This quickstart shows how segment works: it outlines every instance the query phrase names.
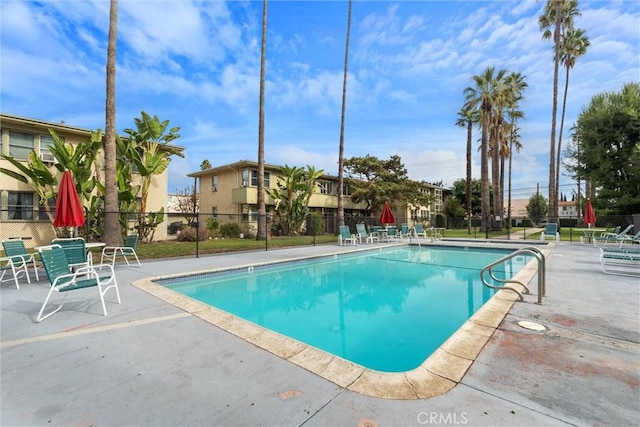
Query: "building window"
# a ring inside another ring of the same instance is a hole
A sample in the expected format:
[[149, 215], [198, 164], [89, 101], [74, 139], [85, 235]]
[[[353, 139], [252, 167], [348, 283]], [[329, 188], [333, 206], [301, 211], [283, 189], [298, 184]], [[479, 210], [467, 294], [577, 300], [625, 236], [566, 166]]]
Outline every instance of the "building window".
[[[243, 182], [243, 186], [247, 186], [249, 185], [254, 186], [258, 186], [258, 170], [254, 169], [250, 171], [251, 178], [249, 182], [249, 170], [244, 170], [242, 176]], [[270, 173], [266, 171], [264, 173], [264, 184], [265, 188], [270, 188]]]
[[249, 222], [247, 221], [252, 221], [256, 222], [258, 219], [258, 213], [257, 206], [244, 205], [243, 210], [242, 217], [242, 221]]
[[347, 183], [343, 183], [343, 189], [342, 194], [345, 196], [349, 196], [351, 195], [349, 187]]
[[[45, 209], [44, 205], [40, 204], [39, 203], [38, 215], [38, 219], [41, 220], [48, 220], [50, 219]], [[55, 197], [50, 197], [52, 198], [49, 198], [47, 203], [49, 207], [50, 212], [55, 212], [56, 202]]]
[[14, 131], [9, 131], [9, 156], [10, 156], [16, 159], [25, 160], [27, 159], [30, 152], [34, 150], [34, 135], [26, 133]]
[[218, 214], [218, 210], [217, 206], [213, 206], [212, 209], [212, 216], [214, 220], [217, 220]]
[[333, 189], [332, 191], [333, 184], [332, 182], [324, 181], [319, 181], [318, 184], [320, 191], [321, 194], [329, 194], [327, 195], [333, 194]]
[[212, 179], [212, 191], [214, 191], [214, 192], [218, 190], [218, 178], [217, 176], [213, 176]]
[[34, 197], [33, 193], [19, 192], [15, 192], [9, 191], [8, 204], [8, 219], [12, 219], [16, 220], [20, 219], [25, 220], [33, 220], [34, 214], [34, 202], [33, 204]]

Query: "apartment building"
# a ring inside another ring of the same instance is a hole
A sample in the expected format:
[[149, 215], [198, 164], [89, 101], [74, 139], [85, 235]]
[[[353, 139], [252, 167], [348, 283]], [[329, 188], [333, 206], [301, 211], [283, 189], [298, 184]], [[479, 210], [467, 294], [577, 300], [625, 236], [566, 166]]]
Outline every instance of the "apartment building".
[[[0, 173], [0, 240], [12, 237], [30, 237], [26, 244], [31, 247], [49, 243], [55, 236], [55, 230], [40, 201], [38, 195], [31, 186], [7, 175]], [[57, 123], [0, 113], [0, 152], [26, 164], [28, 154], [34, 150], [42, 160], [53, 169], [55, 159], [47, 147], [54, 144], [49, 132], [49, 128], [53, 130], [67, 143], [78, 144], [89, 140], [91, 130], [62, 123]], [[157, 211], [165, 207], [167, 197], [168, 175], [166, 170], [163, 174], [155, 176], [152, 182], [148, 199], [147, 211]], [[165, 240], [167, 228], [165, 223], [159, 225], [154, 236], [154, 240]], [[0, 157], [0, 168], [20, 172], [10, 163]]]
[[[222, 215], [236, 216], [244, 222], [257, 223], [257, 194], [258, 166], [257, 162], [242, 160], [234, 163], [218, 166], [205, 170], [192, 173], [187, 176], [198, 179], [199, 207], [200, 214], [209, 214], [217, 218]], [[309, 200], [310, 211], [317, 213], [328, 219], [337, 218], [337, 198], [338, 176], [321, 175], [316, 191]], [[399, 222], [408, 222], [428, 218], [442, 209], [442, 188], [426, 185], [419, 190], [431, 192], [434, 201], [431, 206], [414, 208], [405, 204], [396, 215]], [[355, 203], [348, 197], [349, 191], [345, 184], [343, 203], [345, 217], [366, 215], [366, 203]], [[278, 178], [283, 179], [282, 166], [265, 164], [264, 179], [266, 188], [277, 188]], [[265, 200], [268, 214], [273, 214], [276, 202], [267, 194]], [[335, 224], [331, 221], [326, 221], [326, 232], [330, 233], [335, 232]]]

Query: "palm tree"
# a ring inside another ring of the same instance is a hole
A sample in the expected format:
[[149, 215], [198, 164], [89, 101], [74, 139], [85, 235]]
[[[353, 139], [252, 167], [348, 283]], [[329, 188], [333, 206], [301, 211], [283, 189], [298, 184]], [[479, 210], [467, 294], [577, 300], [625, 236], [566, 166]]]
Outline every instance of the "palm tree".
[[562, 108], [560, 130], [558, 137], [556, 181], [556, 194], [558, 193], [559, 185], [559, 173], [561, 161], [561, 149], [567, 97], [568, 90], [570, 69], [575, 65], [577, 58], [585, 54], [587, 49], [591, 45], [583, 29], [576, 29], [569, 27], [563, 36], [560, 47], [560, 60], [565, 68], [565, 83]]
[[481, 129], [481, 208], [482, 223], [481, 226], [488, 238], [490, 207], [489, 177], [488, 168], [488, 156], [489, 134], [492, 123], [492, 114], [494, 106], [494, 102], [497, 95], [498, 87], [496, 83], [502, 80], [506, 71], [502, 69], [495, 74], [495, 67], [488, 67], [483, 74], [472, 76], [475, 86], [466, 88], [464, 92], [467, 104], [471, 109], [479, 109]]
[[206, 170], [212, 168], [212, 166], [209, 160], [208, 159], [204, 159], [206, 160], [203, 160], [200, 166], [201, 170]]
[[465, 104], [462, 109], [458, 113], [458, 119], [455, 124], [460, 127], [467, 127], [466, 162], [466, 208], [468, 219], [468, 234], [471, 234], [472, 199], [472, 131], [473, 125], [479, 122], [480, 112], [476, 109], [469, 108], [468, 104]]
[[118, 192], [116, 170], [116, 142], [115, 119], [116, 115], [115, 100], [116, 51], [117, 29], [117, 19], [118, 5], [117, 0], [110, 0], [110, 10], [107, 55], [106, 79], [105, 140], [104, 145], [105, 167], [105, 220], [103, 240], [108, 246], [122, 246], [122, 241], [119, 220]]
[[343, 197], [344, 175], [343, 169], [344, 157], [344, 129], [346, 105], [347, 72], [348, 70], [348, 58], [350, 35], [350, 28], [352, 12], [352, 0], [349, 0], [348, 11], [348, 17], [345, 50], [342, 99], [341, 121], [340, 130], [339, 152], [338, 173], [338, 186], [337, 190], [338, 194], [338, 201], [337, 205], [338, 217], [338, 226], [344, 226], [344, 216]]
[[264, 176], [264, 169], [265, 165], [264, 156], [264, 103], [265, 81], [266, 57], [267, 18], [268, 2], [264, 0], [263, 3], [262, 43], [261, 48], [261, 60], [259, 104], [258, 157], [258, 185], [257, 192], [258, 214], [258, 223], [256, 239], [260, 240], [267, 238], [266, 227], [266, 212], [265, 199]]
[[508, 114], [509, 120], [508, 139], [509, 143], [508, 150], [509, 163], [508, 178], [508, 206], [507, 208], [508, 228], [511, 227], [511, 180], [513, 150], [514, 146], [518, 152], [522, 146], [519, 140], [519, 135], [516, 120], [524, 118], [524, 113], [518, 109], [518, 104], [523, 98], [523, 92], [528, 86], [525, 80], [525, 76], [520, 73], [512, 72], [506, 77], [505, 82], [506, 87], [509, 94], [509, 99]]
[[571, 27], [573, 22], [573, 17], [579, 13], [577, 10], [577, 0], [547, 0], [543, 13], [539, 18], [539, 26], [543, 33], [543, 39], [548, 39], [553, 37], [554, 55], [554, 67], [553, 88], [552, 111], [550, 146], [549, 187], [549, 207], [550, 217], [557, 222], [558, 208], [558, 204], [555, 181], [556, 173], [556, 163], [555, 148], [557, 113], [558, 89], [558, 79], [560, 59], [560, 42], [563, 29]]

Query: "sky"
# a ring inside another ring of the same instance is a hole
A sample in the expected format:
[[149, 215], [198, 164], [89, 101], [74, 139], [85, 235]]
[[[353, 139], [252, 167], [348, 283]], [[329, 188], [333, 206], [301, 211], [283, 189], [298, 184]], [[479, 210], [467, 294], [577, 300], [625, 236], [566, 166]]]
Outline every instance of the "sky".
[[[514, 154], [512, 168], [512, 198], [529, 198], [538, 188], [546, 195], [548, 183], [553, 81], [552, 42], [543, 38], [537, 22], [545, 3], [541, 0], [447, 1], [353, 1], [350, 37], [344, 148], [344, 158], [372, 155], [384, 160], [398, 154], [413, 180], [444, 183], [445, 188], [466, 177], [466, 129], [454, 125], [464, 101], [463, 89], [473, 85], [472, 77], [491, 67], [524, 74], [528, 86], [520, 106], [526, 117], [519, 122], [522, 150]], [[131, 128], [142, 110], [180, 128], [181, 137], [172, 143], [184, 147], [185, 158], [174, 158], [169, 169], [169, 193], [181, 191], [194, 184], [187, 174], [198, 171], [205, 158], [215, 167], [241, 160], [257, 161], [262, 1], [119, 0], [116, 84], [116, 130]], [[108, 0], [0, 1], [0, 112], [91, 129], [105, 128], [105, 75], [109, 12]], [[268, 164], [313, 167], [337, 176], [348, 1], [269, 1], [268, 6], [265, 111], [265, 160]], [[580, 1], [575, 27], [584, 29], [592, 45], [571, 70], [563, 143], [566, 147], [570, 128], [595, 94], [619, 91], [626, 82], [640, 81], [640, 2], [636, 0]], [[473, 177], [480, 178], [479, 130], [474, 128]], [[578, 187], [563, 171], [559, 190], [570, 198]], [[560, 70], [560, 95], [564, 86], [564, 69]]]

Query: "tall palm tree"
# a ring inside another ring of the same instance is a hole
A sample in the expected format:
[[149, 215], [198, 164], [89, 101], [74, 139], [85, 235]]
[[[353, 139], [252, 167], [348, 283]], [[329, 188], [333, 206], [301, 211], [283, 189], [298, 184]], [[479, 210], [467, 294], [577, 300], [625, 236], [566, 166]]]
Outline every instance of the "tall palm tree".
[[577, 13], [577, 0], [547, 0], [543, 13], [539, 18], [539, 26], [543, 33], [543, 39], [548, 39], [553, 37], [554, 57], [554, 67], [551, 128], [550, 144], [549, 187], [548, 191], [549, 197], [549, 217], [557, 222], [558, 210], [558, 204], [555, 179], [556, 175], [556, 163], [555, 148], [557, 117], [558, 87], [558, 81], [560, 58], [560, 41], [563, 28], [571, 27], [573, 22], [573, 18]]
[[338, 213], [338, 225], [343, 227], [344, 223], [343, 189], [344, 183], [344, 174], [343, 170], [344, 156], [344, 129], [346, 105], [347, 71], [348, 73], [348, 58], [350, 35], [350, 28], [352, 12], [352, 0], [349, 0], [348, 9], [348, 17], [346, 39], [345, 50], [342, 97], [341, 123], [340, 128], [339, 154], [338, 171], [338, 186], [337, 190], [338, 194], [338, 203], [337, 207]]
[[265, 161], [264, 158], [264, 112], [266, 53], [267, 21], [267, 16], [268, 4], [267, 0], [263, 0], [263, 13], [262, 34], [261, 59], [259, 105], [258, 156], [258, 185], [257, 192], [258, 214], [258, 223], [256, 239], [260, 240], [267, 238], [266, 225], [266, 212], [265, 199], [264, 176]]
[[493, 118], [492, 114], [494, 106], [494, 102], [497, 95], [498, 87], [497, 82], [502, 80], [506, 71], [502, 69], [495, 74], [495, 67], [488, 67], [483, 74], [472, 76], [475, 86], [467, 87], [464, 91], [466, 102], [471, 109], [478, 109], [480, 114], [481, 134], [481, 204], [482, 228], [488, 236], [489, 225], [490, 207], [488, 157], [489, 135]]
[[121, 246], [122, 242], [119, 220], [118, 190], [116, 168], [116, 133], [115, 129], [116, 107], [115, 103], [116, 49], [118, 4], [117, 0], [110, 0], [110, 10], [107, 54], [106, 77], [105, 140], [104, 146], [105, 166], [105, 222], [103, 240], [108, 246]]
[[559, 175], [561, 160], [561, 149], [568, 90], [570, 69], [574, 67], [577, 58], [585, 54], [587, 49], [590, 45], [590, 41], [583, 30], [571, 27], [563, 34], [560, 46], [560, 60], [565, 68], [565, 83], [561, 116], [560, 131], [558, 136], [556, 180], [556, 194], [558, 193], [559, 187]]
[[468, 220], [468, 234], [471, 234], [472, 199], [472, 127], [479, 122], [480, 114], [478, 110], [470, 108], [466, 103], [458, 113], [458, 119], [455, 124], [460, 127], [467, 127], [466, 162], [466, 208]]
[[523, 92], [528, 86], [525, 80], [525, 76], [520, 73], [512, 72], [505, 78], [505, 85], [509, 94], [509, 99], [508, 114], [509, 120], [508, 139], [509, 143], [508, 148], [509, 165], [508, 176], [508, 204], [507, 209], [508, 227], [511, 228], [511, 191], [512, 187], [511, 179], [513, 151], [514, 145], [518, 152], [522, 146], [519, 140], [518, 128], [516, 124], [516, 120], [524, 118], [524, 113], [518, 109], [519, 103], [524, 97]]

